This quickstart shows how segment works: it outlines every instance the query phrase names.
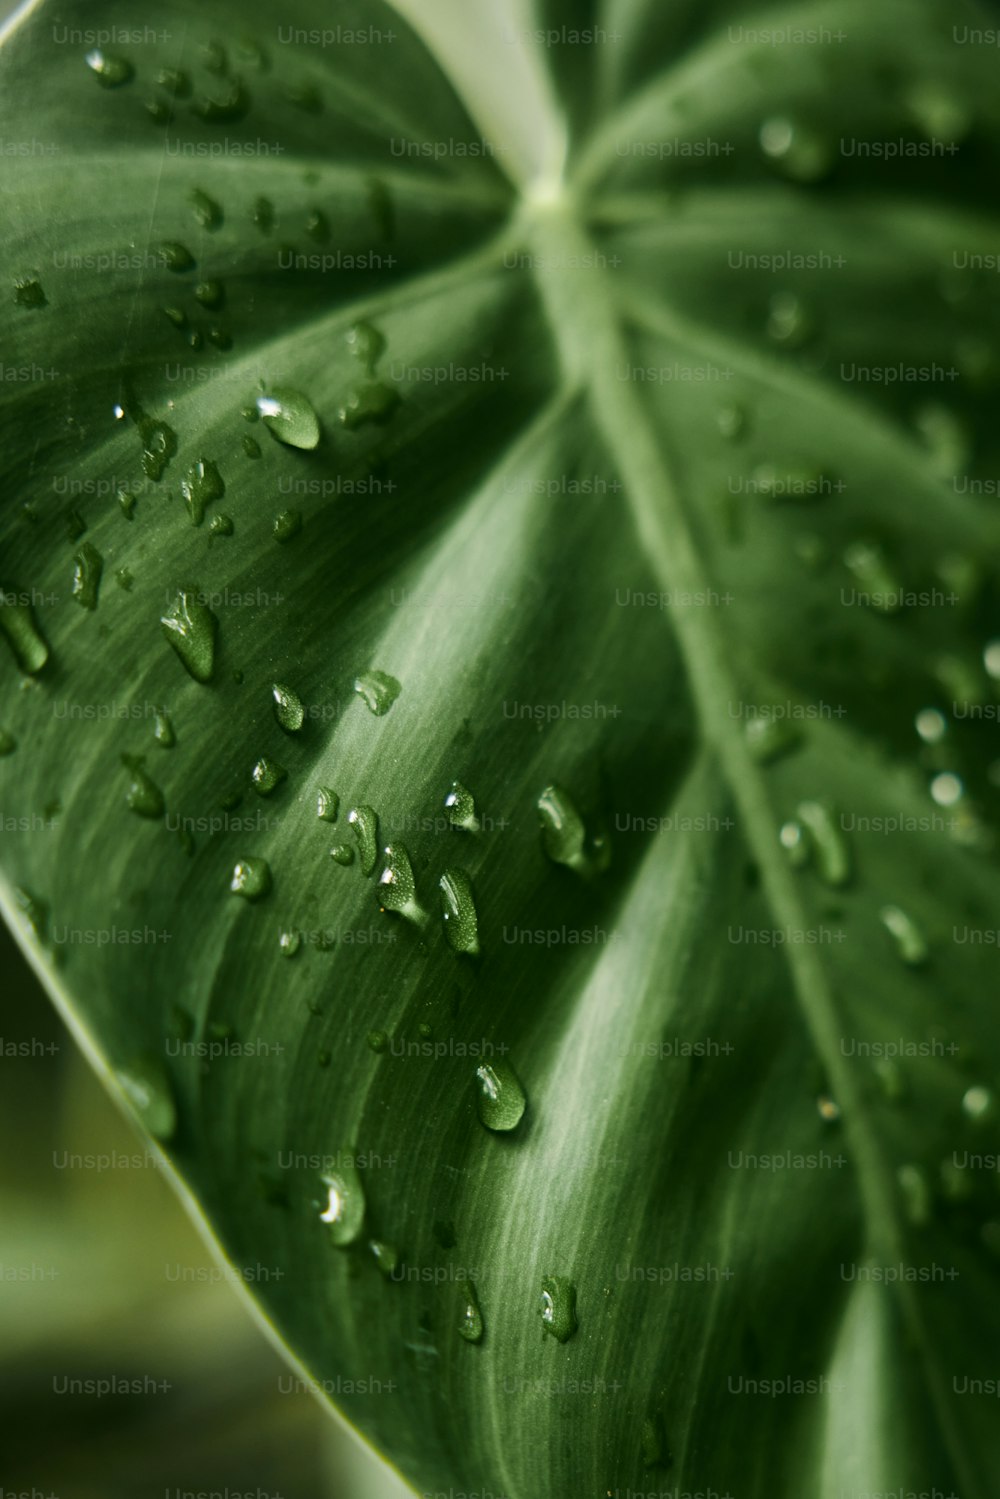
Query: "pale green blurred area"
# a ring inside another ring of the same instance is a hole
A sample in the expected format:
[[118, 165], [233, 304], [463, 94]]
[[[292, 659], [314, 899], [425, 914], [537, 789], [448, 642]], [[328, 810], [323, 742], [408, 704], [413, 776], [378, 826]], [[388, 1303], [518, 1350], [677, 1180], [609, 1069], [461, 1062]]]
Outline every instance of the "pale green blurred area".
[[[239, 1288], [228, 1282], [136, 1132], [108, 1099], [5, 930], [0, 930], [0, 1424], [0, 1490], [69, 1499], [179, 1499], [174, 1490], [241, 1493], [295, 1499], [403, 1499], [409, 1492], [306, 1393], [288, 1387], [294, 1376], [251, 1317]], [[65, 1380], [142, 1380], [143, 1393], [60, 1393]], [[69, 1156], [110, 1156], [120, 1163], [105, 1169], [70, 1164]], [[6, 1055], [14, 1042], [29, 1055]], [[170, 1386], [145, 1392], [148, 1380]]]

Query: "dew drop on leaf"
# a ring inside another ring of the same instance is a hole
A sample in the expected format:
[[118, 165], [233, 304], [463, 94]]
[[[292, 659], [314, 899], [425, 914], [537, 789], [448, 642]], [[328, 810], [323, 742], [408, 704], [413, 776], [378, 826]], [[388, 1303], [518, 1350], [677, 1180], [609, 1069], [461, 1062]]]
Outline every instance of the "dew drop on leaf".
[[318, 243], [326, 243], [330, 238], [331, 231], [329, 221], [326, 215], [320, 209], [311, 209], [307, 215], [305, 227], [305, 231], [309, 237]]
[[779, 840], [788, 857], [789, 861], [794, 868], [804, 867], [810, 861], [810, 847], [803, 828], [799, 822], [792, 820], [782, 825], [779, 835]]
[[289, 509], [278, 514], [274, 519], [272, 531], [275, 540], [280, 544], [285, 544], [294, 538], [300, 531], [302, 527], [302, 515], [300, 511], [293, 509]]
[[584, 821], [568, 792], [558, 785], [549, 785], [540, 796], [536, 805], [540, 821], [542, 847], [548, 858], [555, 863], [580, 871], [587, 867], [587, 859], [585, 850], [586, 834]]
[[931, 1188], [925, 1172], [919, 1165], [908, 1163], [898, 1168], [897, 1177], [906, 1215], [910, 1223], [917, 1227], [925, 1227], [932, 1217], [933, 1203]]
[[835, 888], [843, 887], [850, 881], [852, 870], [849, 847], [832, 808], [821, 801], [803, 801], [797, 808], [796, 817], [808, 835], [817, 873], [824, 883]]
[[206, 506], [222, 498], [225, 492], [225, 484], [216, 464], [210, 460], [200, 459], [193, 464], [181, 482], [181, 491], [187, 506], [192, 524], [197, 527], [203, 523]]
[[388, 1034], [383, 1030], [373, 1030], [368, 1034], [367, 1043], [370, 1049], [373, 1053], [381, 1055], [388, 1049], [389, 1041]]
[[301, 949], [301, 932], [296, 928], [283, 929], [279, 934], [278, 944], [281, 955], [286, 958], [294, 958]]
[[360, 361], [369, 377], [373, 375], [386, 346], [385, 336], [374, 325], [366, 321], [360, 321], [353, 324], [346, 333], [346, 340], [350, 353]]
[[508, 1132], [516, 1128], [523, 1116], [526, 1105], [525, 1093], [511, 1065], [503, 1059], [495, 1059], [489, 1062], [483, 1062], [476, 1070], [475, 1077], [477, 1089], [477, 1112], [482, 1123], [491, 1130], [498, 1132]]
[[744, 731], [749, 752], [757, 762], [766, 764], [797, 748], [801, 742], [801, 730], [787, 719], [759, 716], [746, 719]]
[[321, 1180], [326, 1190], [326, 1201], [320, 1214], [320, 1220], [329, 1227], [330, 1237], [336, 1247], [345, 1247], [356, 1241], [363, 1227], [366, 1206], [363, 1186], [360, 1174], [355, 1166], [346, 1166], [324, 1173]]
[[41, 309], [47, 305], [47, 299], [39, 280], [34, 277], [21, 277], [14, 282], [14, 301], [17, 306], [32, 310]]
[[[194, 291], [194, 295], [199, 304], [211, 310], [218, 309], [224, 301], [224, 291], [223, 284], [217, 280], [211, 279], [197, 283]], [[256, 410], [254, 417], [256, 420]]]
[[363, 873], [366, 877], [371, 875], [376, 864], [378, 843], [377, 836], [378, 823], [377, 814], [371, 806], [363, 804], [352, 809], [348, 815], [348, 822], [353, 830], [358, 848], [358, 855]]
[[191, 83], [187, 75], [181, 71], [170, 68], [161, 68], [156, 75], [156, 84], [167, 92], [177, 98], [187, 98], [191, 92]]
[[193, 100], [191, 108], [201, 119], [209, 123], [230, 122], [244, 118], [251, 105], [250, 96], [240, 80], [235, 79], [221, 80], [218, 85], [201, 93]]
[[173, 748], [177, 741], [171, 720], [165, 709], [156, 709], [154, 724], [154, 734], [155, 742], [162, 748]]
[[15, 887], [14, 895], [17, 908], [31, 934], [38, 943], [44, 946], [47, 942], [49, 922], [49, 908], [46, 902], [24, 887]]
[[248, 858], [239, 860], [234, 867], [230, 883], [230, 891], [241, 896], [249, 901], [255, 901], [267, 895], [271, 888], [271, 873], [267, 861], [262, 858]]
[[85, 60], [101, 85], [107, 88], [119, 87], [129, 82], [134, 77], [134, 70], [130, 62], [120, 55], [96, 47], [87, 52]]
[[232, 519], [227, 514], [219, 513], [212, 517], [209, 524], [209, 531], [212, 536], [231, 536], [234, 531], [234, 525]]
[[199, 225], [208, 231], [215, 231], [222, 225], [224, 218], [222, 207], [216, 200], [202, 190], [196, 188], [191, 191], [189, 198], [195, 218]]
[[336, 792], [327, 787], [320, 787], [317, 791], [317, 816], [320, 820], [330, 823], [336, 822], [339, 809], [339, 798]]
[[473, 1281], [469, 1281], [460, 1286], [461, 1304], [458, 1329], [461, 1337], [468, 1342], [477, 1343], [482, 1340], [484, 1333], [484, 1323], [476, 1289]]
[[195, 681], [203, 684], [210, 681], [214, 670], [217, 619], [208, 607], [199, 601], [195, 593], [183, 589], [178, 594], [172, 609], [160, 621], [164, 635], [176, 652], [185, 668]]
[[164, 813], [165, 804], [162, 792], [145, 771], [143, 758], [122, 754], [122, 762], [130, 772], [130, 781], [126, 795], [126, 803], [129, 809], [139, 816], [150, 819], [159, 819]]
[[382, 908], [400, 915], [418, 925], [424, 925], [427, 916], [416, 899], [416, 889], [411, 860], [407, 848], [400, 842], [384, 848], [385, 865], [378, 881], [378, 894]]
[[163, 1066], [154, 1058], [141, 1056], [116, 1071], [116, 1079], [127, 1099], [147, 1130], [158, 1140], [169, 1141], [175, 1133], [177, 1121], [176, 1106], [169, 1079]]
[[856, 542], [844, 551], [844, 562], [866, 595], [865, 602], [880, 612], [889, 614], [897, 612], [901, 605], [901, 584], [880, 548], [867, 542]]
[[354, 690], [363, 700], [374, 715], [381, 716], [387, 713], [401, 692], [401, 684], [397, 679], [382, 671], [374, 670], [358, 676], [355, 680]]
[[919, 966], [927, 961], [928, 954], [928, 945], [921, 929], [911, 917], [896, 905], [886, 905], [879, 911], [879, 918], [893, 939], [900, 957], [909, 966]]
[[0, 629], [6, 637], [18, 666], [23, 672], [33, 675], [42, 670], [49, 658], [49, 649], [37, 626], [30, 604], [19, 600], [16, 590], [0, 589]]
[[255, 762], [251, 774], [251, 783], [260, 796], [269, 796], [276, 790], [280, 783], [287, 778], [287, 770], [271, 757], [264, 755]]
[[158, 246], [158, 253], [164, 264], [165, 268], [174, 273], [184, 273], [194, 268], [195, 260], [189, 249], [181, 243], [176, 241], [165, 241]]
[[261, 456], [261, 450], [260, 446], [254, 438], [248, 434], [244, 434], [242, 441], [242, 445], [246, 456], [252, 459], [259, 459]]
[[798, 348], [808, 337], [811, 331], [810, 320], [799, 297], [794, 293], [784, 291], [776, 293], [770, 298], [767, 325], [768, 336], [775, 343], [788, 348]]
[[396, 390], [382, 381], [369, 381], [351, 390], [338, 409], [338, 417], [342, 425], [353, 431], [369, 423], [380, 425], [387, 423], [400, 403], [400, 397]]
[[134, 584], [134, 578], [130, 570], [126, 567], [122, 567], [115, 571], [115, 580], [117, 584], [123, 591], [130, 592]]
[[320, 426], [316, 412], [306, 396], [293, 388], [281, 385], [272, 387], [269, 393], [258, 397], [256, 403], [258, 411], [266, 426], [273, 436], [286, 445], [307, 450], [313, 449], [318, 445], [320, 437]]
[[576, 1300], [576, 1291], [572, 1282], [562, 1277], [545, 1277], [542, 1282], [540, 1310], [544, 1330], [563, 1344], [577, 1331]]
[[354, 862], [355, 854], [353, 848], [349, 845], [340, 843], [333, 846], [330, 851], [330, 855], [334, 860], [338, 864], [345, 867], [350, 865]]
[[452, 827], [473, 833], [478, 832], [481, 825], [476, 813], [475, 802], [471, 793], [458, 781], [454, 781], [444, 803], [449, 815], [449, 822]]
[[302, 729], [305, 717], [305, 710], [299, 695], [290, 687], [276, 683], [271, 686], [275, 717], [280, 727], [289, 733], [295, 733]]
[[140, 412], [136, 418], [136, 424], [143, 447], [142, 465], [145, 476], [154, 481], [159, 481], [170, 460], [177, 450], [177, 437], [172, 428], [166, 423]]
[[103, 556], [91, 543], [86, 542], [74, 556], [74, 569], [72, 587], [72, 596], [77, 603], [91, 611], [97, 608], [100, 583], [103, 570]]
[[371, 1240], [369, 1246], [370, 1250], [380, 1271], [387, 1279], [391, 1279], [400, 1261], [399, 1251], [391, 1244], [378, 1240]]
[[269, 233], [273, 228], [275, 220], [275, 211], [273, 203], [266, 196], [259, 196], [254, 200], [251, 210], [251, 218], [256, 227], [263, 233]]
[[443, 872], [439, 881], [442, 917], [445, 935], [450, 947], [457, 953], [474, 956], [479, 953], [478, 918], [471, 881], [467, 871], [451, 866]]

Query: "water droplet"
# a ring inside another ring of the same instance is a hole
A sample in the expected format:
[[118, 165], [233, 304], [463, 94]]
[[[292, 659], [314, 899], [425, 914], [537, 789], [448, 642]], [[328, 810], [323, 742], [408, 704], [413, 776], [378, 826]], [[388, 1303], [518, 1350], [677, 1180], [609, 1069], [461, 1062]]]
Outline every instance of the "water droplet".
[[162, 631], [188, 672], [196, 681], [203, 684], [210, 681], [214, 671], [215, 643], [218, 620], [209, 608], [200, 602], [194, 592], [182, 590], [178, 594], [171, 611], [160, 619]]
[[336, 822], [339, 809], [339, 798], [336, 792], [327, 787], [320, 787], [317, 791], [317, 817], [321, 820], [330, 823]]
[[190, 96], [191, 86], [190, 80], [186, 74], [178, 70], [169, 68], [161, 68], [156, 75], [156, 84], [175, 97], [184, 98]]
[[360, 361], [369, 377], [374, 375], [377, 364], [386, 347], [385, 337], [374, 325], [366, 321], [359, 321], [350, 327], [346, 335], [346, 340], [350, 353]]
[[16, 887], [14, 892], [16, 905], [31, 934], [40, 945], [46, 945], [48, 935], [49, 915], [48, 904], [23, 887]]
[[191, 191], [189, 198], [196, 220], [201, 227], [208, 231], [213, 232], [223, 225], [224, 217], [223, 209], [220, 204], [206, 193], [196, 188]]
[[542, 1282], [540, 1309], [544, 1329], [561, 1343], [565, 1343], [577, 1331], [576, 1300], [576, 1289], [570, 1280], [560, 1277], [545, 1277]]
[[13, 753], [17, 746], [17, 742], [14, 736], [4, 729], [0, 728], [0, 757], [5, 757]]
[[362, 1230], [366, 1206], [363, 1186], [360, 1174], [354, 1166], [345, 1166], [324, 1173], [321, 1179], [327, 1190], [327, 1202], [320, 1216], [321, 1221], [329, 1226], [332, 1242], [338, 1247], [345, 1247], [355, 1242]]
[[176, 743], [176, 738], [172, 723], [168, 714], [165, 709], [157, 709], [155, 713], [154, 726], [154, 737], [157, 744], [166, 749], [174, 747]]
[[259, 459], [261, 456], [261, 450], [260, 446], [254, 438], [248, 434], [244, 434], [242, 440], [242, 444], [245, 454], [252, 459]]
[[830, 1124], [839, 1122], [841, 1115], [841, 1108], [831, 1096], [823, 1094], [816, 1099], [818, 1115], [824, 1122]]
[[849, 847], [832, 808], [820, 801], [803, 801], [797, 808], [796, 817], [807, 832], [818, 875], [823, 882], [832, 887], [843, 887], [850, 881], [852, 870]]
[[285, 91], [287, 100], [305, 113], [316, 114], [322, 112], [322, 98], [316, 85], [312, 83], [299, 83], [288, 86]]
[[299, 696], [292, 688], [276, 683], [271, 686], [275, 717], [281, 728], [290, 733], [295, 733], [301, 730], [305, 717], [305, 709]]
[[280, 513], [274, 520], [272, 529], [275, 540], [280, 544], [285, 544], [294, 538], [300, 531], [302, 527], [302, 515], [300, 511], [293, 509], [289, 509]]
[[47, 305], [47, 299], [40, 282], [36, 277], [19, 277], [14, 284], [14, 301], [17, 306], [32, 310], [41, 309]]
[[964, 794], [964, 786], [962, 780], [952, 772], [943, 772], [933, 778], [930, 788], [930, 794], [937, 805], [944, 807], [952, 807], [960, 801]]
[[287, 445], [306, 450], [314, 449], [320, 441], [320, 427], [317, 415], [312, 405], [305, 395], [287, 386], [274, 386], [269, 394], [258, 397], [255, 403], [266, 426], [277, 439]]
[[962, 1109], [967, 1118], [978, 1124], [993, 1120], [997, 1113], [997, 1100], [995, 1094], [987, 1087], [975, 1084], [966, 1091], [962, 1099]]
[[166, 269], [175, 273], [183, 273], [195, 268], [195, 259], [186, 246], [176, 241], [165, 241], [158, 246], [158, 253], [164, 263]]
[[381, 671], [375, 670], [360, 675], [355, 679], [354, 690], [364, 701], [373, 714], [381, 716], [388, 712], [402, 690], [399, 681], [390, 675]]
[[108, 88], [119, 87], [129, 82], [134, 77], [134, 68], [123, 56], [96, 47], [86, 53], [86, 63], [102, 86]]
[[85, 543], [74, 557], [74, 570], [72, 586], [72, 597], [83, 607], [91, 611], [96, 609], [98, 601], [100, 583], [103, 570], [103, 556], [91, 543]]
[[152, 480], [158, 482], [177, 449], [177, 435], [168, 424], [139, 412], [136, 418], [136, 424], [143, 447], [142, 465], [145, 475]]
[[382, 909], [396, 913], [418, 925], [423, 925], [428, 917], [416, 899], [415, 883], [410, 856], [404, 844], [396, 843], [385, 848], [384, 855], [386, 862], [379, 879], [379, 898]]
[[254, 200], [251, 210], [251, 218], [256, 227], [263, 233], [270, 233], [273, 228], [275, 220], [275, 211], [273, 203], [266, 196], [259, 196]]
[[116, 1079], [127, 1099], [148, 1132], [157, 1140], [168, 1141], [174, 1136], [177, 1122], [176, 1106], [168, 1075], [160, 1062], [150, 1056], [135, 1059], [116, 1071]]
[[376, 1054], [383, 1054], [388, 1049], [389, 1041], [387, 1033], [383, 1030], [373, 1030], [368, 1034], [367, 1043], [372, 1052]]
[[214, 39], [200, 46], [200, 53], [202, 64], [206, 70], [217, 76], [225, 76], [229, 70], [228, 58], [225, 47], [220, 41]]
[[191, 467], [181, 483], [181, 491], [187, 505], [192, 524], [198, 527], [203, 523], [206, 506], [220, 499], [225, 494], [225, 484], [216, 464], [210, 460], [199, 459]]
[[25, 673], [36, 674], [42, 670], [49, 658], [49, 649], [36, 624], [30, 604], [19, 601], [16, 590], [1, 589], [0, 594], [0, 628], [6, 637], [19, 668]]
[[780, 829], [779, 840], [786, 852], [793, 867], [798, 868], [805, 866], [810, 861], [810, 848], [803, 828], [800, 823], [793, 820], [785, 823]]
[[917, 714], [915, 720], [916, 731], [921, 739], [928, 744], [939, 743], [947, 731], [947, 723], [942, 713], [936, 709], [924, 709]]
[[122, 488], [118, 492], [117, 496], [122, 513], [127, 521], [131, 522], [134, 518], [134, 513], [137, 500], [137, 495], [133, 491]]
[[183, 309], [176, 306], [168, 306], [163, 309], [165, 315], [174, 327], [183, 330], [187, 325], [187, 317]]
[[811, 322], [799, 297], [792, 292], [782, 291], [771, 295], [766, 332], [772, 341], [788, 348], [797, 348], [805, 342], [812, 330]]
[[800, 745], [802, 737], [800, 728], [787, 719], [759, 716], [745, 720], [745, 734], [747, 746], [753, 758], [759, 763], [766, 764], [795, 749]]
[[267, 861], [262, 858], [249, 858], [238, 861], [234, 868], [229, 888], [232, 893], [237, 894], [250, 901], [255, 901], [267, 895], [271, 888], [271, 872]]
[[791, 180], [802, 183], [816, 182], [828, 174], [832, 163], [832, 155], [829, 144], [821, 135], [786, 117], [771, 117], [761, 126], [759, 139], [764, 156]]
[[917, 1227], [924, 1227], [931, 1219], [933, 1207], [932, 1193], [926, 1174], [920, 1166], [909, 1163], [898, 1168], [897, 1177], [907, 1217], [911, 1224]]
[[78, 540], [87, 530], [86, 523], [79, 511], [71, 508], [66, 514], [66, 531], [68, 539], [72, 542]]
[[449, 814], [449, 821], [452, 827], [474, 833], [480, 830], [481, 825], [476, 813], [475, 802], [471, 793], [459, 781], [454, 781], [449, 792], [445, 798], [445, 806]]
[[174, 110], [170, 104], [159, 98], [154, 98], [146, 100], [145, 109], [156, 124], [169, 125], [174, 119]]
[[477, 1112], [482, 1123], [491, 1130], [498, 1132], [508, 1132], [516, 1128], [523, 1116], [526, 1105], [526, 1096], [519, 1080], [510, 1064], [503, 1060], [495, 1060], [489, 1063], [484, 1062], [477, 1069], [475, 1074], [477, 1090]]
[[330, 851], [330, 856], [340, 865], [346, 867], [353, 863], [355, 855], [353, 848], [346, 844], [341, 843], [333, 846]]
[[445, 870], [439, 881], [442, 917], [446, 939], [454, 952], [473, 956], [479, 953], [478, 918], [471, 881], [466, 871], [455, 866]]
[[891, 614], [897, 612], [901, 606], [902, 588], [898, 578], [879, 547], [865, 542], [857, 542], [847, 548], [843, 557], [844, 563], [869, 597], [870, 606], [882, 613]]
[[312, 208], [307, 215], [305, 228], [308, 236], [318, 243], [325, 243], [329, 241], [331, 232], [329, 220], [322, 210]]
[[225, 297], [224, 286], [219, 280], [210, 279], [198, 283], [194, 290], [194, 295], [199, 304], [211, 310], [217, 309], [223, 304]]
[[470, 1280], [460, 1287], [461, 1307], [458, 1330], [461, 1337], [470, 1343], [480, 1343], [484, 1334], [484, 1324], [475, 1284]]
[[919, 966], [928, 959], [928, 947], [925, 937], [916, 922], [897, 906], [887, 905], [880, 910], [879, 918], [895, 941], [900, 956], [905, 963], [912, 966]]
[[230, 516], [222, 512], [212, 517], [209, 524], [209, 531], [212, 536], [231, 536], [234, 531], [234, 524]]
[[291, 928], [280, 931], [278, 942], [280, 954], [288, 959], [296, 956], [300, 950], [302, 938], [301, 933], [297, 928]]
[[363, 873], [366, 877], [371, 875], [376, 864], [378, 843], [377, 834], [378, 823], [377, 814], [373, 808], [368, 805], [362, 805], [352, 809], [348, 815], [348, 821], [354, 832], [358, 848], [358, 853]]
[[275, 760], [265, 755], [259, 758], [254, 765], [251, 774], [251, 779], [254, 789], [262, 796], [269, 796], [275, 791], [279, 784], [287, 778], [287, 771]]
[[236, 121], [244, 117], [248, 111], [251, 103], [250, 96], [240, 80], [235, 79], [221, 80], [215, 88], [206, 91], [194, 99], [191, 108], [201, 119], [209, 123]]
[[369, 1246], [370, 1250], [379, 1269], [385, 1277], [391, 1279], [400, 1262], [399, 1250], [394, 1246], [383, 1241], [371, 1240]]
[[146, 773], [144, 769], [144, 758], [122, 754], [122, 764], [129, 770], [131, 779], [126, 795], [126, 803], [130, 810], [142, 817], [150, 819], [159, 819], [164, 814], [165, 804], [162, 792]]
[[134, 578], [130, 570], [126, 566], [116, 570], [115, 576], [115, 580], [118, 586], [126, 592], [130, 592], [134, 584]]
[[380, 425], [387, 423], [400, 403], [399, 394], [394, 388], [381, 381], [370, 381], [349, 392], [344, 402], [338, 409], [338, 417], [343, 426], [353, 431], [368, 423]]

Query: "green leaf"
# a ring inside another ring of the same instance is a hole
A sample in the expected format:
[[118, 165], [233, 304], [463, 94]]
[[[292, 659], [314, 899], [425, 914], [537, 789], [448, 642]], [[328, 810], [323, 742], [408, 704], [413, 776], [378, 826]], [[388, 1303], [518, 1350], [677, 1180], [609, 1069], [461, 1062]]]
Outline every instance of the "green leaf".
[[[138, 37], [76, 41], [67, 14], [43, 0], [9, 30], [2, 50], [6, 293], [1, 293], [5, 904], [43, 978], [96, 1065], [160, 1141], [233, 1263], [275, 1265], [258, 1305], [329, 1398], [425, 1492], [492, 1492], [522, 1499], [655, 1493], [989, 1492], [996, 1465], [997, 214], [995, 59], [977, 7], [926, 3], [755, 6], [541, 1], [529, 8], [154, 4]], [[89, 4], [77, 30], [134, 25], [125, 5]]]

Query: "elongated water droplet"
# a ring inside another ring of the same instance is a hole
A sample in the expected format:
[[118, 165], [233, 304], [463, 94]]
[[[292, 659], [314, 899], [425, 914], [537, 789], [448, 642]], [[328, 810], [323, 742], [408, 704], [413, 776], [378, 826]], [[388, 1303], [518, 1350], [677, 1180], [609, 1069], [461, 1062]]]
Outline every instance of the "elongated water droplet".
[[386, 847], [384, 851], [385, 865], [380, 876], [378, 893], [382, 908], [398, 914], [418, 925], [423, 925], [428, 917], [416, 899], [415, 883], [410, 856], [404, 844], [398, 843]]
[[130, 62], [120, 55], [96, 47], [86, 53], [86, 63], [104, 88], [116, 88], [128, 83], [134, 77], [134, 70]]
[[74, 557], [74, 570], [72, 588], [72, 597], [83, 607], [92, 611], [97, 607], [101, 577], [103, 569], [103, 556], [90, 542], [85, 542]]
[[333, 846], [330, 851], [330, 855], [336, 863], [344, 867], [348, 866], [354, 862], [355, 854], [353, 848], [349, 845], [340, 843]]
[[544, 1330], [564, 1344], [577, 1331], [576, 1300], [576, 1290], [572, 1282], [562, 1277], [545, 1277], [542, 1282], [540, 1310]]
[[339, 809], [339, 798], [336, 792], [327, 787], [320, 787], [317, 791], [317, 817], [321, 820], [330, 823], [336, 822]]
[[551, 861], [580, 872], [587, 868], [585, 824], [569, 793], [557, 785], [551, 785], [543, 791], [537, 803], [541, 829], [541, 839], [544, 852]]
[[454, 952], [473, 956], [479, 953], [478, 918], [471, 881], [466, 871], [455, 866], [445, 870], [439, 881], [442, 917], [446, 939]]
[[173, 647], [185, 668], [194, 679], [203, 684], [210, 681], [214, 670], [216, 632], [218, 621], [209, 608], [201, 602], [193, 592], [182, 590], [169, 613], [161, 618], [160, 623], [165, 637]]
[[356, 430], [366, 424], [384, 425], [390, 420], [400, 402], [398, 390], [382, 381], [370, 381], [353, 389], [338, 409], [338, 417], [342, 425], [349, 430]]
[[273, 534], [276, 541], [280, 544], [285, 544], [298, 535], [302, 527], [302, 513], [295, 509], [288, 509], [278, 514], [275, 518], [273, 524]]
[[354, 690], [361, 697], [373, 714], [382, 716], [389, 711], [402, 689], [398, 680], [386, 673], [376, 670], [362, 674], [355, 679]]
[[272, 794], [281, 782], [287, 778], [287, 770], [271, 757], [264, 755], [259, 758], [254, 765], [251, 774], [251, 779], [254, 789], [262, 796], [268, 796]]
[[471, 1280], [460, 1287], [461, 1305], [458, 1330], [461, 1337], [470, 1343], [480, 1343], [484, 1334], [484, 1323], [475, 1285]]
[[130, 570], [126, 567], [121, 567], [115, 573], [115, 580], [117, 584], [123, 591], [130, 592], [134, 584], [134, 578]]
[[508, 1132], [516, 1128], [523, 1116], [526, 1105], [525, 1093], [511, 1065], [501, 1058], [488, 1062], [484, 1062], [477, 1068], [475, 1076], [477, 1088], [477, 1112], [482, 1123], [491, 1130], [498, 1132]]
[[900, 956], [905, 963], [912, 966], [918, 966], [926, 962], [929, 950], [927, 942], [920, 928], [914, 920], [898, 907], [893, 905], [886, 905], [879, 912], [880, 919], [894, 940]]
[[160, 1141], [169, 1141], [175, 1133], [177, 1121], [176, 1106], [169, 1078], [165, 1069], [155, 1058], [144, 1056], [133, 1060], [116, 1071], [116, 1079], [129, 1102], [150, 1134]]
[[296, 928], [289, 928], [280, 931], [278, 944], [281, 955], [287, 958], [294, 958], [301, 949], [302, 933]]
[[47, 306], [47, 299], [41, 284], [37, 277], [26, 276], [17, 278], [14, 284], [14, 301], [16, 305], [29, 310], [38, 310]]
[[933, 1209], [933, 1199], [930, 1184], [923, 1169], [916, 1164], [908, 1163], [898, 1169], [897, 1176], [907, 1217], [913, 1226], [924, 1227], [931, 1220]]
[[371, 1240], [369, 1246], [378, 1268], [387, 1279], [391, 1279], [400, 1262], [400, 1254], [396, 1247], [384, 1241]]
[[234, 531], [234, 525], [232, 519], [226, 514], [220, 513], [212, 517], [209, 524], [209, 531], [212, 536], [231, 536]]
[[748, 748], [754, 759], [760, 763], [768, 763], [798, 747], [802, 737], [800, 729], [787, 719], [760, 716], [745, 720], [745, 735]]
[[214, 231], [221, 227], [224, 220], [223, 210], [220, 204], [206, 193], [196, 188], [192, 190], [189, 196], [189, 200], [192, 206], [195, 218], [201, 227], [209, 231]]
[[475, 802], [471, 793], [459, 781], [454, 781], [450, 790], [445, 799], [445, 806], [448, 811], [450, 826], [473, 833], [479, 832], [481, 825], [476, 813]]
[[216, 464], [210, 460], [199, 459], [191, 467], [181, 483], [181, 488], [193, 526], [199, 526], [203, 523], [206, 506], [220, 499], [225, 494], [225, 484]]
[[250, 901], [261, 899], [269, 893], [272, 885], [270, 867], [264, 858], [248, 858], [239, 860], [234, 868], [230, 884], [231, 893], [237, 894]]
[[158, 252], [167, 270], [176, 273], [184, 273], [194, 268], [195, 260], [189, 249], [181, 243], [176, 241], [164, 241], [159, 245]]
[[301, 730], [305, 716], [305, 709], [297, 693], [290, 687], [275, 683], [272, 688], [275, 717], [279, 725], [288, 733], [295, 733]]
[[281, 443], [301, 449], [312, 450], [318, 445], [320, 438], [320, 427], [317, 415], [312, 405], [305, 395], [287, 386], [274, 386], [269, 394], [258, 397], [256, 403], [260, 415], [268, 429]]
[[17, 590], [0, 589], [0, 628], [6, 637], [19, 668], [27, 674], [36, 674], [42, 670], [49, 658], [49, 648], [38, 630], [30, 604], [20, 600]]
[[165, 709], [157, 709], [155, 714], [154, 727], [154, 737], [157, 744], [166, 749], [174, 747], [176, 743], [176, 737], [171, 720]]
[[378, 821], [377, 814], [373, 808], [368, 805], [362, 805], [352, 809], [348, 815], [348, 821], [353, 830], [358, 847], [358, 853], [363, 874], [367, 877], [371, 875], [374, 869], [377, 857], [378, 841], [377, 837]]
[[364, 1191], [360, 1174], [355, 1166], [344, 1166], [324, 1173], [321, 1180], [327, 1190], [324, 1208], [320, 1215], [321, 1221], [329, 1227], [331, 1240], [336, 1247], [345, 1247], [356, 1241], [362, 1231], [366, 1207]]
[[832, 887], [842, 887], [850, 881], [852, 870], [849, 847], [832, 808], [818, 801], [804, 801], [798, 807], [795, 815], [808, 834], [817, 872], [824, 883]]
[[130, 810], [143, 818], [158, 819], [164, 814], [165, 804], [163, 794], [159, 788], [144, 771], [144, 758], [122, 754], [122, 762], [130, 772], [131, 779], [126, 796], [126, 801]]
[[360, 361], [369, 377], [374, 375], [377, 364], [386, 347], [385, 337], [374, 325], [366, 321], [359, 321], [351, 326], [346, 335], [346, 341], [351, 354]]

